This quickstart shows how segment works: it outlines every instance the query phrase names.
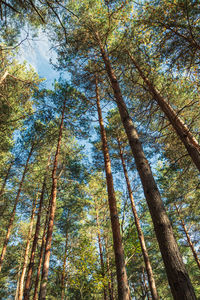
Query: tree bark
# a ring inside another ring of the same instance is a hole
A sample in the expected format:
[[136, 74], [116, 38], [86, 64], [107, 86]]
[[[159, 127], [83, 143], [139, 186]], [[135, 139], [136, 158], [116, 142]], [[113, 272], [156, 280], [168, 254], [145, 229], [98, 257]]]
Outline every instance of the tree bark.
[[68, 231], [67, 229], [66, 234], [65, 250], [63, 262], [63, 267], [61, 281], [61, 300], [64, 300], [65, 296], [65, 287], [66, 271], [66, 261], [67, 257], [68, 243]]
[[26, 247], [24, 255], [24, 260], [21, 275], [19, 283], [18, 296], [18, 300], [22, 300], [23, 296], [23, 290], [25, 275], [28, 261], [28, 257], [31, 240], [33, 227], [34, 220], [36, 207], [37, 201], [37, 197], [39, 196], [36, 196], [36, 198], [34, 202], [33, 203], [32, 211], [31, 216], [29, 229], [27, 239]]
[[186, 226], [185, 223], [180, 214], [180, 211], [177, 205], [175, 204], [174, 204], [176, 208], [177, 213], [180, 219], [182, 227], [186, 236], [188, 244], [193, 254], [195, 260], [199, 269], [200, 269], [200, 261], [198, 257], [197, 252], [195, 250], [194, 246], [192, 242]]
[[156, 285], [151, 265], [149, 257], [147, 248], [146, 246], [144, 237], [138, 216], [134, 200], [130, 182], [129, 179], [128, 173], [125, 162], [122, 147], [119, 138], [117, 138], [118, 145], [119, 149], [119, 152], [126, 182], [130, 200], [131, 204], [132, 211], [134, 216], [135, 223], [139, 239], [145, 265], [146, 270], [148, 278], [149, 285], [152, 297], [153, 300], [158, 300], [159, 298], [156, 287]]
[[193, 162], [196, 166], [199, 171], [200, 171], [200, 146], [197, 141], [192, 134], [186, 124], [179, 118], [177, 114], [171, 106], [160, 94], [159, 92], [145, 75], [133, 56], [128, 52], [129, 56], [139, 73], [141, 77], [144, 81], [150, 93], [166, 116], [184, 145]]
[[99, 119], [99, 123], [101, 131], [102, 146], [102, 150], [104, 155], [104, 159], [106, 176], [108, 196], [109, 207], [110, 211], [111, 223], [113, 236], [113, 240], [115, 257], [115, 261], [117, 273], [118, 292], [118, 296], [120, 300], [130, 300], [130, 293], [126, 271], [125, 267], [124, 252], [123, 248], [121, 235], [116, 200], [114, 188], [113, 179], [111, 169], [111, 165], [108, 148], [106, 134], [104, 126], [103, 121], [100, 105], [100, 100], [99, 93], [97, 75], [96, 77], [96, 98], [98, 114]]
[[142, 183], [144, 192], [150, 212], [154, 226], [154, 228], [166, 270], [169, 283], [174, 299], [179, 300], [191, 300], [196, 299], [195, 293], [189, 277], [184, 265], [180, 252], [173, 233], [172, 227], [163, 204], [158, 188], [155, 181], [149, 164], [146, 158], [136, 129], [131, 118], [130, 117], [125, 103], [122, 96], [119, 84], [113, 69], [112, 68], [109, 58], [101, 42], [99, 35], [96, 32], [96, 37], [99, 43], [101, 53], [109, 79], [110, 79], [111, 84], [117, 104], [122, 122], [126, 132], [133, 155], [135, 159], [136, 166]]
[[22, 187], [25, 177], [28, 167], [29, 161], [31, 157], [34, 147], [34, 143], [33, 143], [30, 151], [28, 155], [28, 157], [26, 163], [21, 180], [19, 186], [17, 194], [14, 205], [9, 222], [6, 236], [4, 242], [1, 254], [0, 261], [0, 272], [2, 267], [2, 266], [6, 252], [7, 248], [7, 244], [8, 244], [12, 228], [15, 216], [17, 204], [18, 204], [19, 198], [21, 193]]
[[56, 153], [55, 155], [54, 164], [52, 172], [52, 182], [51, 201], [49, 219], [45, 249], [43, 266], [40, 291], [39, 299], [41, 300], [45, 300], [46, 298], [46, 294], [48, 275], [50, 258], [50, 254], [52, 238], [54, 222], [56, 207], [57, 184], [57, 179], [56, 170], [57, 172], [58, 159], [61, 146], [61, 142], [63, 129], [64, 120], [65, 106], [66, 100], [65, 100], [63, 105], [63, 109], [62, 114], [60, 127], [58, 140]]
[[[39, 261], [37, 271], [35, 282], [34, 294], [33, 295], [33, 300], [37, 300], [38, 289], [39, 283], [40, 274], [42, 265], [44, 251], [45, 247], [46, 239], [46, 231], [49, 218], [49, 212], [46, 213], [46, 218], [43, 232], [41, 248], [40, 249]], [[28, 298], [26, 299], [29, 299], [29, 295]]]
[[107, 271], [109, 280], [108, 284], [109, 298], [110, 300], [114, 300], [113, 290], [112, 281], [112, 276], [110, 268], [110, 260], [109, 256], [108, 251], [107, 239], [105, 237], [105, 241], [106, 255], [106, 259]]
[[24, 300], [28, 300], [29, 298], [29, 294], [31, 285], [31, 281], [33, 270], [35, 257], [36, 249], [38, 241], [39, 236], [41, 219], [43, 203], [44, 201], [44, 196], [46, 184], [46, 180], [47, 172], [49, 167], [50, 159], [50, 155], [49, 157], [46, 170], [46, 172], [44, 178], [41, 192], [39, 205], [37, 215], [37, 219], [34, 237], [32, 247], [29, 265], [28, 268], [27, 274], [24, 291]]
[[[97, 207], [95, 208], [96, 212], [96, 216], [97, 230], [98, 243], [99, 247], [100, 262], [101, 264], [101, 271], [103, 279], [105, 278], [105, 270], [103, 256], [103, 252], [101, 240], [100, 226], [99, 222], [99, 218], [98, 214]], [[103, 288], [104, 296], [104, 300], [107, 300], [107, 295], [105, 285], [104, 286], [104, 290]]]

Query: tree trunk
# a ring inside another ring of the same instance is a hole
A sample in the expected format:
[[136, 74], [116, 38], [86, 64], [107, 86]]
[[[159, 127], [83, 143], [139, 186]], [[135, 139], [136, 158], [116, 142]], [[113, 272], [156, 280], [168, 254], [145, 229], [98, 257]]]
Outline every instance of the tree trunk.
[[121, 235], [120, 231], [120, 227], [117, 209], [116, 199], [115, 194], [112, 174], [111, 169], [111, 165], [108, 148], [106, 134], [104, 126], [103, 121], [100, 105], [100, 100], [98, 86], [98, 81], [96, 76], [96, 93], [97, 107], [100, 127], [101, 131], [102, 147], [104, 158], [106, 177], [107, 184], [108, 198], [110, 213], [114, 247], [115, 259], [117, 274], [118, 292], [118, 296], [120, 300], [130, 300], [130, 294], [125, 266], [124, 253]]
[[193, 254], [195, 260], [199, 269], [200, 269], [200, 261], [198, 257], [197, 252], [195, 250], [194, 246], [192, 242], [186, 226], [185, 223], [180, 214], [180, 211], [177, 205], [175, 204], [174, 204], [176, 208], [176, 210], [180, 219], [182, 227], [186, 236], [188, 243], [189, 247], [190, 247]]
[[105, 237], [105, 241], [106, 255], [106, 259], [107, 271], [109, 280], [108, 285], [109, 296], [110, 300], [114, 300], [113, 290], [112, 281], [112, 276], [110, 268], [110, 261], [108, 253], [107, 239]]
[[129, 53], [129, 56], [139, 73], [142, 78], [147, 86], [150, 93], [156, 101], [159, 106], [166, 116], [184, 145], [194, 164], [195, 164], [199, 171], [200, 171], [200, 146], [197, 141], [192, 134], [186, 124], [179, 118], [177, 114], [174, 110], [160, 94], [159, 92], [149, 80], [145, 75], [133, 56]]
[[[103, 256], [103, 251], [102, 247], [101, 238], [100, 227], [98, 214], [97, 207], [96, 208], [96, 215], [97, 231], [98, 241], [99, 249], [99, 253], [100, 257], [101, 269], [102, 277], [104, 280], [105, 276], [105, 270]], [[107, 295], [105, 285], [104, 286], [104, 290], [103, 288], [104, 296], [104, 300], [107, 300]]]
[[38, 196], [37, 194], [35, 201], [33, 203], [32, 212], [31, 214], [30, 225], [28, 233], [26, 247], [24, 257], [24, 261], [23, 265], [20, 279], [19, 284], [18, 296], [18, 300], [22, 300], [23, 296], [23, 291], [24, 281], [26, 270], [28, 259], [29, 250], [31, 241], [33, 225], [34, 221], [36, 207]]
[[46, 298], [46, 292], [47, 286], [48, 274], [50, 258], [50, 254], [52, 238], [54, 222], [55, 213], [56, 209], [56, 204], [57, 184], [57, 177], [56, 172], [57, 170], [58, 160], [61, 144], [61, 143], [63, 128], [64, 119], [65, 107], [66, 100], [65, 100], [63, 105], [63, 109], [62, 114], [60, 127], [58, 140], [56, 153], [55, 156], [53, 169], [52, 174], [52, 182], [51, 201], [49, 218], [49, 222], [47, 231], [47, 235], [45, 249], [43, 266], [41, 282], [40, 293], [39, 299], [41, 300], [45, 300]]
[[196, 299], [195, 293], [182, 259], [180, 252], [173, 233], [172, 227], [166, 212], [157, 186], [155, 181], [149, 164], [146, 158], [136, 129], [131, 118], [130, 117], [125, 103], [123, 99], [118, 81], [112, 68], [110, 61], [97, 33], [96, 35], [97, 39], [98, 39], [102, 57], [108, 75], [111, 83], [121, 118], [121, 120], [124, 126], [135, 161], [138, 172], [140, 176], [148, 206], [149, 208], [160, 249], [165, 266], [169, 283], [174, 299], [179, 300], [191, 300]]
[[14, 205], [9, 222], [6, 236], [4, 242], [1, 254], [0, 261], [0, 272], [1, 270], [4, 259], [6, 253], [7, 245], [8, 244], [11, 232], [14, 220], [16, 211], [16, 209], [19, 199], [21, 193], [22, 187], [24, 180], [28, 167], [29, 161], [31, 157], [33, 151], [34, 145], [34, 143], [33, 143], [27, 159], [26, 163], [21, 180], [19, 186], [17, 194]]
[[[39, 283], [40, 274], [42, 265], [44, 251], [45, 247], [46, 239], [46, 231], [49, 218], [49, 214], [47, 211], [46, 216], [46, 218], [43, 232], [41, 248], [40, 249], [39, 261], [38, 266], [35, 282], [35, 286], [34, 291], [33, 300], [37, 300], [38, 289]], [[28, 298], [26, 299], [29, 299], [29, 295]]]
[[65, 296], [65, 287], [66, 271], [66, 261], [67, 257], [68, 243], [68, 230], [66, 233], [66, 237], [65, 250], [63, 262], [63, 267], [61, 281], [61, 300], [64, 300]]
[[40, 198], [39, 206], [37, 214], [37, 219], [34, 237], [32, 247], [29, 265], [28, 268], [27, 274], [24, 291], [24, 300], [28, 300], [29, 299], [29, 295], [31, 283], [32, 274], [33, 272], [34, 262], [37, 244], [39, 236], [40, 228], [41, 217], [43, 204], [44, 200], [44, 196], [46, 184], [46, 180], [47, 172], [49, 167], [50, 159], [50, 155], [47, 164], [46, 173], [44, 177], [42, 189], [41, 193]]
[[146, 246], [144, 237], [138, 216], [135, 204], [131, 187], [125, 162], [122, 149], [119, 138], [117, 138], [118, 145], [119, 149], [119, 152], [123, 168], [125, 178], [129, 195], [131, 203], [131, 206], [134, 217], [136, 227], [138, 234], [139, 239], [142, 252], [145, 264], [146, 270], [148, 277], [149, 286], [151, 291], [152, 299], [155, 300], [159, 299], [158, 293], [157, 292], [156, 285], [151, 265], [149, 257], [147, 248]]

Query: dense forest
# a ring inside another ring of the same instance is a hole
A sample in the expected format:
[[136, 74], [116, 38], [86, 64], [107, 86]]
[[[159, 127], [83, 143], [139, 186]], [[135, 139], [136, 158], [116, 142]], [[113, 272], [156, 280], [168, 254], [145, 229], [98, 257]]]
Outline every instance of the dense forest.
[[[151, 300], [189, 300], [200, 299], [200, 175], [200, 100], [199, 96], [200, 62], [200, 2], [196, 0], [45, 0], [0, 0], [0, 7], [0, 224], [0, 299], [31, 300], [59, 299], [64, 300]], [[32, 66], [20, 56], [20, 49], [27, 40], [40, 40], [41, 34], [45, 36], [52, 54], [48, 62], [58, 75], [52, 85]]]

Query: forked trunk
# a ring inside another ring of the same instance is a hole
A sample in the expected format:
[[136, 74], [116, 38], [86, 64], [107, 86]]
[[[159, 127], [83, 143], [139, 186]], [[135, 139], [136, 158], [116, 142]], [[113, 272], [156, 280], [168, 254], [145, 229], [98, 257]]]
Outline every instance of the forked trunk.
[[145, 263], [146, 270], [148, 277], [149, 286], [151, 291], [152, 299], [155, 300], [159, 299], [158, 293], [157, 292], [156, 285], [151, 265], [149, 257], [147, 248], [146, 246], [144, 237], [138, 216], [134, 200], [130, 182], [129, 180], [128, 173], [125, 162], [122, 147], [119, 138], [117, 138], [118, 145], [119, 149], [119, 152], [123, 168], [125, 178], [129, 195], [132, 210], [134, 217], [136, 227], [139, 239], [142, 252], [144, 261]]
[[27, 159], [26, 163], [21, 180], [19, 186], [17, 194], [14, 205], [9, 222], [6, 236], [4, 242], [1, 254], [0, 261], [0, 272], [1, 270], [4, 259], [6, 253], [7, 245], [9, 241], [10, 236], [13, 224], [16, 212], [16, 208], [18, 203], [22, 188], [22, 187], [25, 177], [28, 167], [29, 161], [31, 157], [33, 151], [34, 145], [33, 143]]
[[122, 122], [126, 132], [133, 155], [135, 159], [136, 166], [142, 182], [144, 192], [150, 212], [154, 226], [154, 228], [157, 238], [167, 274], [168, 279], [174, 299], [179, 300], [192, 300], [196, 299], [193, 287], [185, 267], [177, 244], [173, 232], [172, 227], [166, 212], [157, 186], [155, 181], [149, 164], [146, 158], [136, 129], [131, 118], [130, 117], [125, 103], [123, 99], [118, 81], [112, 68], [110, 61], [98, 35], [96, 34], [99, 44], [103, 61], [112, 86]]
[[49, 219], [45, 249], [43, 266], [41, 282], [40, 293], [39, 299], [41, 300], [45, 300], [46, 298], [47, 283], [48, 277], [49, 266], [50, 258], [50, 254], [52, 238], [54, 222], [56, 207], [57, 184], [57, 177], [56, 173], [57, 171], [58, 159], [60, 151], [61, 143], [63, 128], [64, 120], [65, 106], [66, 100], [65, 100], [63, 105], [63, 109], [62, 114], [60, 127], [58, 140], [54, 163], [52, 174], [52, 184], [51, 197], [51, 201]]
[[24, 281], [27, 265], [28, 261], [28, 257], [31, 240], [33, 227], [34, 220], [36, 207], [37, 202], [37, 198], [38, 196], [37, 194], [35, 201], [33, 202], [33, 206], [31, 216], [29, 229], [27, 239], [26, 247], [24, 255], [24, 260], [22, 268], [21, 276], [19, 282], [18, 296], [18, 300], [22, 300], [23, 296], [23, 291]]
[[106, 177], [108, 196], [108, 198], [110, 213], [111, 222], [113, 238], [113, 242], [115, 257], [115, 261], [117, 274], [118, 292], [118, 296], [120, 300], [130, 300], [130, 294], [127, 276], [125, 267], [124, 252], [123, 248], [118, 214], [115, 194], [112, 174], [111, 169], [111, 165], [108, 148], [106, 134], [104, 126], [103, 121], [100, 105], [100, 99], [99, 94], [97, 76], [96, 78], [96, 97], [98, 114], [100, 127], [101, 131], [102, 147], [104, 158]]
[[166, 116], [184, 145], [187, 151], [194, 163], [200, 172], [200, 146], [197, 140], [196, 140], [187, 126], [180, 118], [168, 102], [163, 98], [159, 92], [145, 75], [144, 73], [137, 62], [133, 56], [129, 52], [129, 56], [145, 83], [150, 93], [156, 101], [159, 106]]

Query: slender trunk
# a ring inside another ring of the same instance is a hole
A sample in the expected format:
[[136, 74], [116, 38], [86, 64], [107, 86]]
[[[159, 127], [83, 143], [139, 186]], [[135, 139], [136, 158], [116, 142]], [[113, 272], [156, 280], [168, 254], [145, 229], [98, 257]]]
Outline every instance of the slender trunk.
[[106, 256], [106, 263], [107, 267], [108, 279], [109, 280], [108, 285], [109, 296], [110, 300], [114, 300], [113, 290], [112, 281], [112, 276], [110, 268], [110, 261], [108, 253], [107, 239], [105, 239]]
[[96, 94], [97, 106], [100, 128], [101, 130], [102, 148], [104, 156], [105, 169], [106, 173], [107, 188], [108, 194], [108, 198], [110, 213], [114, 247], [115, 259], [117, 273], [118, 291], [118, 296], [120, 300], [130, 300], [130, 293], [126, 271], [125, 267], [124, 252], [123, 248], [121, 235], [116, 200], [114, 188], [113, 179], [111, 169], [111, 165], [108, 148], [106, 134], [104, 126], [103, 121], [100, 105], [100, 100], [98, 86], [98, 81], [96, 76]]
[[118, 145], [119, 149], [119, 152], [123, 168], [125, 178], [129, 195], [131, 203], [131, 206], [134, 217], [136, 228], [137, 230], [140, 243], [144, 261], [145, 263], [146, 270], [148, 277], [149, 286], [151, 291], [152, 299], [155, 300], [159, 299], [158, 293], [157, 292], [156, 285], [151, 265], [149, 257], [147, 248], [146, 246], [144, 237], [138, 216], [135, 204], [131, 187], [125, 162], [122, 147], [119, 138], [117, 138]]
[[29, 230], [28, 234], [27, 239], [26, 247], [24, 255], [24, 261], [23, 265], [20, 279], [19, 283], [18, 300], [22, 300], [23, 296], [23, 290], [25, 275], [28, 261], [28, 257], [31, 240], [32, 234], [33, 225], [34, 221], [35, 213], [36, 208], [37, 200], [38, 195], [37, 194], [35, 201], [33, 203], [32, 211], [31, 216]]
[[49, 222], [47, 231], [47, 235], [45, 248], [44, 259], [42, 274], [40, 292], [39, 300], [45, 300], [46, 298], [46, 292], [48, 276], [50, 258], [50, 254], [52, 238], [54, 222], [55, 213], [56, 209], [56, 204], [57, 184], [57, 177], [56, 172], [57, 170], [58, 160], [61, 144], [62, 135], [63, 129], [65, 106], [66, 101], [64, 101], [62, 114], [60, 127], [58, 140], [56, 153], [55, 156], [53, 169], [52, 174], [52, 185], [51, 198], [51, 202], [49, 218]]
[[50, 159], [50, 155], [47, 164], [46, 173], [44, 177], [41, 193], [40, 198], [39, 206], [37, 214], [37, 219], [34, 237], [32, 247], [29, 265], [28, 268], [27, 274], [24, 291], [24, 300], [28, 300], [29, 299], [29, 295], [31, 283], [31, 280], [33, 271], [35, 256], [38, 240], [39, 236], [41, 219], [43, 203], [44, 201], [44, 196], [46, 184], [46, 180], [47, 172], [49, 167]]
[[150, 93], [156, 101], [159, 106], [166, 116], [171, 124], [184, 145], [187, 151], [194, 163], [200, 172], [200, 145], [199, 145], [197, 140], [196, 140], [187, 126], [178, 116], [177, 114], [171, 106], [160, 94], [159, 92], [149, 80], [145, 75], [133, 56], [129, 53], [129, 56], [148, 88]]
[[[101, 236], [100, 229], [99, 220], [97, 208], [96, 209], [96, 215], [97, 231], [98, 241], [99, 249], [99, 253], [100, 257], [101, 269], [102, 277], [104, 280], [105, 276], [105, 269], [104, 267], [103, 252], [101, 240]], [[105, 286], [103, 283], [104, 287], [103, 291], [104, 293], [104, 300], [107, 300], [107, 295]]]
[[66, 271], [66, 261], [67, 257], [68, 241], [68, 232], [67, 230], [66, 235], [65, 251], [64, 255], [63, 266], [61, 281], [61, 300], [64, 300], [65, 296], [65, 287]]
[[9, 168], [8, 169], [5, 177], [0, 191], [0, 197], [3, 195], [6, 184], [10, 173], [11, 168], [14, 162], [13, 160], [9, 165]]
[[174, 204], [176, 208], [177, 213], [180, 219], [182, 227], [186, 236], [188, 243], [189, 247], [190, 247], [193, 254], [195, 260], [199, 269], [200, 269], [200, 261], [198, 257], [197, 252], [195, 250], [194, 246], [192, 242], [186, 226], [185, 223], [180, 214], [180, 211], [177, 205], [175, 204]]
[[[44, 251], [45, 247], [46, 239], [46, 231], [49, 218], [49, 214], [47, 211], [46, 216], [46, 218], [44, 228], [42, 239], [42, 243], [41, 245], [39, 259], [37, 271], [35, 282], [35, 286], [34, 291], [33, 300], [37, 300], [38, 289], [39, 283], [40, 274], [42, 265]], [[29, 295], [28, 298], [26, 299], [29, 299]]]
[[125, 103], [123, 99], [118, 81], [112, 68], [111, 64], [98, 35], [96, 34], [107, 73], [109, 77], [117, 104], [121, 118], [121, 120], [124, 126], [135, 161], [138, 172], [140, 176], [148, 206], [149, 208], [160, 249], [165, 266], [169, 283], [174, 299], [179, 300], [191, 300], [196, 299], [195, 293], [189, 277], [184, 265], [180, 252], [173, 233], [172, 227], [163, 204], [158, 188], [155, 181], [149, 164], [146, 158], [136, 129], [131, 118], [130, 117]]
[[27, 159], [26, 163], [21, 180], [19, 186], [17, 194], [14, 205], [9, 222], [6, 236], [4, 242], [1, 254], [0, 263], [0, 272], [1, 270], [4, 259], [6, 253], [7, 245], [8, 244], [11, 232], [14, 220], [16, 211], [16, 209], [19, 199], [21, 193], [22, 187], [24, 180], [28, 167], [29, 161], [31, 157], [33, 151], [34, 145], [33, 143]]

